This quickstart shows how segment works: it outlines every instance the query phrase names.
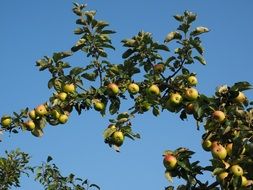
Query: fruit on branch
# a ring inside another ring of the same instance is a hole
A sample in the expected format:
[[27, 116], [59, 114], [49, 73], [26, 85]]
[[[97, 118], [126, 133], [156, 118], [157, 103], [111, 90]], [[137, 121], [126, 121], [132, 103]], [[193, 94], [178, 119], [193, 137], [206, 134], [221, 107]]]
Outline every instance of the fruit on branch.
[[33, 120], [29, 120], [24, 123], [24, 124], [27, 130], [31, 131], [35, 128], [35, 124]]
[[47, 110], [45, 106], [45, 105], [42, 104], [38, 106], [35, 108], [35, 111], [36, 115], [43, 116], [47, 114]]
[[193, 86], [197, 85], [198, 81], [196, 77], [194, 76], [189, 76], [187, 79], [188, 83], [192, 86]]
[[230, 156], [232, 153], [232, 151], [233, 143], [230, 143], [226, 145], [227, 154]]
[[65, 124], [68, 120], [68, 116], [65, 112], [64, 114], [61, 114], [58, 119], [61, 124]]
[[41, 129], [35, 128], [30, 132], [36, 137], [42, 137], [43, 135], [43, 131]]
[[157, 64], [155, 65], [154, 66], [154, 73], [158, 74], [162, 74], [160, 73], [164, 72], [165, 68], [164, 64]]
[[170, 101], [167, 103], [170, 103], [175, 106], [180, 104], [183, 100], [182, 96], [178, 93], [177, 92], [175, 93], [170, 94], [170, 97], [168, 101]]
[[32, 110], [28, 113], [29, 117], [33, 120], [36, 119], [36, 111], [34, 109]]
[[225, 148], [220, 144], [212, 146], [211, 151], [213, 156], [222, 160], [224, 160], [227, 156], [227, 152]]
[[225, 113], [219, 110], [217, 110], [212, 113], [212, 118], [216, 121], [220, 123], [222, 123], [225, 119], [226, 118]]
[[217, 180], [221, 182], [225, 180], [224, 179], [228, 176], [228, 172], [223, 172], [217, 175]]
[[166, 169], [170, 170], [174, 169], [177, 165], [177, 159], [174, 155], [170, 154], [167, 154], [164, 156], [163, 163], [166, 168]]
[[194, 105], [192, 103], [188, 103], [185, 108], [186, 113], [189, 114], [193, 114], [195, 109], [194, 110]]
[[119, 93], [119, 89], [117, 84], [113, 83], [111, 83], [107, 85], [107, 91], [108, 95], [113, 96], [117, 95]]
[[74, 84], [72, 83], [68, 84], [63, 85], [63, 86], [62, 90], [66, 93], [73, 93], [74, 92], [76, 88]]
[[67, 93], [65, 92], [60, 92], [57, 96], [61, 101], [65, 101], [67, 97]]
[[141, 103], [141, 110], [145, 112], [149, 110], [151, 106], [149, 102], [145, 101]]
[[102, 102], [100, 101], [102, 100], [96, 99], [93, 100], [94, 109], [97, 111], [101, 111], [105, 109], [105, 104]]
[[240, 166], [236, 164], [236, 165], [231, 166], [230, 171], [236, 176], [242, 176], [243, 174], [243, 170]]
[[10, 116], [3, 116], [1, 119], [1, 125], [4, 127], [9, 127], [11, 124], [12, 120]]
[[160, 90], [158, 86], [154, 84], [150, 86], [147, 90], [148, 95], [153, 96], [158, 96], [160, 94]]
[[239, 103], [244, 103], [246, 101], [246, 97], [243, 92], [239, 92], [238, 96], [237, 96], [234, 100]]
[[212, 142], [209, 140], [206, 140], [202, 141], [202, 148], [206, 151], [210, 151], [212, 146]]
[[112, 144], [113, 144], [119, 147], [123, 144], [124, 140], [124, 135], [122, 131], [115, 131], [112, 135]]
[[194, 88], [190, 87], [192, 88], [187, 88], [185, 91], [184, 95], [187, 100], [192, 101], [197, 99], [199, 94], [198, 95], [198, 91]]
[[58, 119], [60, 117], [60, 113], [56, 110], [54, 108], [54, 111], [53, 109], [51, 113], [54, 119]]
[[248, 186], [248, 181], [246, 177], [245, 176], [241, 176], [241, 186], [244, 187]]
[[128, 85], [128, 92], [133, 95], [138, 93], [139, 91], [139, 87], [136, 83], [132, 83]]

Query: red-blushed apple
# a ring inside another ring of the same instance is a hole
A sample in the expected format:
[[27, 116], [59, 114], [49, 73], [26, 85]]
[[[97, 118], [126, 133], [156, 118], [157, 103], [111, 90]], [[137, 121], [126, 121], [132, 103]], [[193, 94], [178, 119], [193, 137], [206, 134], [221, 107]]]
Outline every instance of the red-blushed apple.
[[60, 92], [57, 96], [61, 101], [65, 101], [67, 97], [67, 93], [65, 92]]
[[73, 93], [76, 89], [75, 85], [72, 83], [68, 84], [64, 84], [62, 90], [66, 93]]
[[147, 90], [148, 95], [154, 96], [158, 96], [160, 94], [160, 90], [158, 86], [154, 84], [150, 86]]
[[24, 123], [24, 124], [27, 130], [31, 131], [35, 128], [35, 124], [33, 120], [29, 120]]
[[224, 122], [224, 121], [226, 117], [225, 113], [223, 111], [217, 110], [212, 113], [212, 118], [216, 121], [220, 123]]
[[227, 156], [227, 152], [225, 148], [220, 144], [218, 145], [212, 146], [211, 151], [213, 156], [222, 160], [224, 160]]
[[6, 115], [7, 116], [3, 116], [1, 119], [1, 125], [4, 127], [9, 127], [10, 126], [12, 121], [11, 117]]
[[167, 154], [164, 156], [163, 163], [166, 168], [166, 169], [170, 170], [174, 169], [177, 165], [177, 159], [174, 155], [170, 154]]
[[189, 76], [187, 79], [188, 83], [192, 86], [193, 86], [197, 85], [198, 81], [196, 77], [194, 76]]
[[238, 96], [237, 96], [234, 100], [239, 103], [244, 103], [246, 101], [246, 97], [243, 92], [239, 92]]
[[128, 85], [128, 91], [130, 94], [134, 94], [133, 95], [138, 93], [139, 92], [139, 88], [138, 84], [134, 83], [132, 83]]
[[93, 100], [94, 109], [97, 111], [101, 111], [105, 109], [105, 104], [102, 102], [100, 101], [102, 100], [96, 99]]
[[192, 87], [191, 88], [187, 88], [185, 91], [184, 95], [187, 100], [192, 101], [197, 99], [199, 94], [198, 93], [197, 89], [196, 89]]
[[157, 64], [155, 65], [154, 66], [154, 71], [156, 74], [160, 74], [160, 73], [164, 72], [165, 68], [164, 64]]
[[43, 116], [47, 114], [47, 110], [45, 106], [45, 105], [42, 104], [38, 106], [35, 108], [36, 115]]
[[32, 110], [28, 113], [29, 117], [33, 120], [35, 120], [37, 116], [36, 115], [36, 111], [34, 109]]
[[119, 147], [123, 144], [124, 140], [124, 135], [122, 131], [115, 131], [112, 135], [112, 143], [115, 145]]
[[113, 83], [111, 83], [107, 85], [107, 91], [108, 95], [113, 96], [117, 95], [119, 93], [119, 89], [117, 84]]
[[236, 176], [242, 176], [244, 171], [243, 170], [240, 166], [236, 164], [236, 165], [231, 166], [230, 171]]

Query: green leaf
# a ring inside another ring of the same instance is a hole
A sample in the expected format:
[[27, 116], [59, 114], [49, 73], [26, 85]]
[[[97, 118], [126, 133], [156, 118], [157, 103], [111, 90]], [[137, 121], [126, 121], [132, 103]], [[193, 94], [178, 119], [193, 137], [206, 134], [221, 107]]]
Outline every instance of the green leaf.
[[47, 162], [49, 162], [54, 159], [50, 156], [47, 157]]
[[190, 33], [191, 36], [195, 36], [199, 35], [203, 33], [209, 32], [209, 29], [205, 27], [199, 26], [201, 27], [198, 27]]
[[126, 50], [122, 55], [122, 58], [125, 59], [132, 55], [134, 52], [134, 50], [130, 49]]
[[231, 90], [239, 91], [243, 91], [247, 90], [252, 89], [252, 86], [249, 82], [245, 81], [240, 81], [242, 82], [238, 82], [234, 84], [231, 88]]
[[166, 45], [160, 44], [156, 44], [154, 48], [160, 50], [168, 51], [169, 53], [169, 49]]
[[181, 40], [182, 39], [182, 35], [178, 32], [176, 31], [172, 31], [174, 32], [170, 32], [169, 35], [168, 33], [164, 41], [165, 42], [167, 43], [173, 40], [177, 39]]
[[85, 73], [81, 75], [82, 77], [90, 81], [95, 81], [98, 75], [98, 73], [96, 72], [92, 72], [94, 73]]
[[79, 67], [73, 67], [75, 68], [71, 69], [70, 74], [71, 75], [77, 76], [78, 75], [84, 71], [86, 69]]
[[195, 56], [194, 59], [198, 60], [201, 64], [206, 65], [206, 63], [205, 59], [201, 56]]
[[111, 115], [112, 113], [112, 115], [116, 113], [117, 113], [118, 109], [119, 111], [120, 105], [120, 99], [118, 98], [113, 98], [115, 99], [111, 99], [111, 103], [109, 107], [109, 111]]
[[61, 52], [55, 53], [53, 54], [53, 58], [54, 62], [57, 62], [62, 59], [70, 56], [74, 54], [73, 53], [69, 51], [65, 51], [67, 52]]
[[154, 106], [153, 109], [152, 113], [153, 113], [154, 116], [158, 116], [160, 113], [159, 107], [158, 106]]

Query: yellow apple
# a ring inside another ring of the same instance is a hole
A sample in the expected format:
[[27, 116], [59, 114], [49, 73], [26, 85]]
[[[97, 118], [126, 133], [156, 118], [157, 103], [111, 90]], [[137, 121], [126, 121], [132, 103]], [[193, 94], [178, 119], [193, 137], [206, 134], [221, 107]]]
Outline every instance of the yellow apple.
[[217, 110], [213, 112], [212, 115], [213, 119], [217, 121], [218, 122], [222, 123], [225, 119], [226, 117], [224, 113], [225, 112], [219, 111], [221, 110]]
[[37, 106], [35, 109], [36, 114], [40, 116], [43, 116], [47, 114], [47, 110], [45, 106], [46, 105], [40, 104], [42, 105]]
[[192, 101], [197, 99], [199, 94], [198, 95], [198, 91], [194, 88], [190, 87], [192, 88], [187, 88], [185, 91], [184, 95], [187, 100]]
[[242, 176], [243, 174], [243, 169], [238, 165], [233, 165], [232, 167], [231, 165], [230, 171], [236, 176]]
[[164, 156], [163, 163], [166, 168], [166, 169], [171, 170], [175, 168], [177, 164], [177, 159], [174, 155], [170, 154], [167, 154]]
[[67, 97], [67, 93], [65, 92], [60, 92], [57, 96], [61, 101], [65, 101]]
[[27, 130], [31, 131], [35, 128], [35, 124], [34, 121], [30, 120], [29, 120], [23, 124], [25, 125], [25, 126]]
[[139, 91], [139, 87], [136, 83], [132, 83], [128, 85], [128, 92], [131, 94], [137, 94]]
[[70, 84], [65, 84], [63, 87], [63, 91], [67, 93], [73, 93], [74, 92], [76, 88], [74, 84], [72, 83]]
[[3, 116], [1, 119], [1, 125], [4, 127], [9, 127], [11, 124], [12, 120], [10, 116]]
[[121, 146], [123, 144], [124, 140], [124, 136], [123, 132], [119, 131], [115, 131], [112, 135], [112, 143], [117, 146]]
[[158, 96], [160, 94], [160, 90], [158, 86], [154, 84], [150, 86], [147, 90], [148, 95], [154, 96]]
[[197, 84], [198, 82], [197, 78], [194, 76], [189, 76], [187, 79], [188, 83], [193, 86]]

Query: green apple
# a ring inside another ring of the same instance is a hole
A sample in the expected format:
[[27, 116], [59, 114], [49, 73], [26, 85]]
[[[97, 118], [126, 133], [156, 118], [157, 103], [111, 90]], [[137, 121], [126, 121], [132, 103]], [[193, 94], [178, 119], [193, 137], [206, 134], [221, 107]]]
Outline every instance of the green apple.
[[151, 106], [149, 102], [145, 101], [141, 103], [141, 110], [145, 112], [149, 110]]
[[76, 88], [74, 84], [72, 83], [68, 84], [66, 84], [62, 87], [64, 88], [62, 88], [65, 93], [73, 93], [74, 92]]
[[148, 95], [154, 96], [158, 96], [160, 94], [160, 90], [158, 86], [154, 84], [150, 86], [147, 90]]
[[246, 97], [243, 92], [239, 92], [238, 96], [237, 96], [234, 100], [239, 103], [244, 103], [246, 101]]
[[58, 120], [61, 124], [65, 124], [68, 120], [68, 115], [66, 114], [61, 114], [58, 119]]
[[171, 92], [170, 97], [168, 101], [173, 105], [175, 105], [175, 106], [180, 104], [183, 100], [182, 96], [177, 92], [176, 93], [172, 93]]
[[216, 121], [221, 123], [224, 122], [224, 121], [226, 117], [224, 112], [219, 110], [217, 110], [213, 112], [212, 115], [213, 119], [216, 120]]
[[1, 119], [1, 125], [4, 127], [9, 127], [11, 124], [12, 120], [10, 116], [3, 116]]
[[54, 119], [59, 119], [60, 115], [60, 113], [56, 110], [54, 108], [54, 111], [53, 109], [51, 113]]
[[212, 146], [211, 151], [213, 156], [222, 160], [224, 160], [227, 156], [227, 152], [225, 148], [220, 144]]
[[34, 121], [30, 120], [29, 120], [24, 123], [24, 124], [27, 130], [31, 131], [34, 130], [35, 126], [35, 125]]
[[111, 83], [107, 85], [107, 91], [108, 95], [113, 96], [117, 95], [119, 93], [119, 89], [117, 84], [113, 83]]
[[29, 117], [33, 120], [35, 120], [37, 116], [36, 115], [36, 111], [34, 109], [30, 111], [28, 115], [29, 115]]
[[38, 106], [35, 108], [35, 111], [36, 115], [43, 116], [47, 114], [47, 110], [45, 106], [45, 105], [42, 104]]
[[230, 143], [226, 145], [227, 154], [230, 156], [232, 153], [232, 151], [233, 143]]
[[118, 146], [118, 147], [122, 145], [124, 141], [124, 136], [123, 132], [119, 131], [115, 131], [112, 135], [112, 143], [117, 146]]
[[105, 109], [105, 104], [98, 99], [94, 99], [93, 101], [94, 109], [97, 111], [101, 111]]
[[164, 64], [157, 64], [155, 65], [154, 66], [154, 71], [156, 74], [160, 74], [160, 73], [164, 72], [165, 68]]
[[163, 163], [166, 168], [166, 169], [171, 170], [175, 168], [177, 164], [177, 159], [174, 155], [170, 154], [167, 154], [164, 156]]
[[217, 180], [221, 182], [225, 180], [224, 179], [228, 176], [228, 172], [223, 172], [217, 175]]
[[187, 79], [188, 83], [192, 86], [193, 86], [197, 85], [198, 81], [196, 77], [194, 76], [189, 76]]
[[231, 166], [230, 171], [236, 176], [242, 176], [243, 174], [243, 170], [240, 166], [236, 164], [236, 165]]
[[187, 88], [185, 91], [184, 95], [187, 100], [192, 101], [197, 99], [199, 94], [198, 93], [197, 89], [190, 87], [192, 88]]
[[131, 94], [137, 94], [139, 91], [139, 87], [136, 83], [132, 83], [128, 85], [128, 92]]
[[65, 101], [67, 97], [67, 93], [65, 92], [60, 92], [57, 96], [61, 101]]
[[209, 140], [206, 140], [202, 141], [202, 148], [206, 151], [210, 151], [212, 146], [212, 142]]

